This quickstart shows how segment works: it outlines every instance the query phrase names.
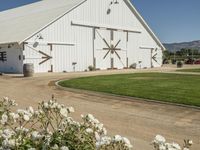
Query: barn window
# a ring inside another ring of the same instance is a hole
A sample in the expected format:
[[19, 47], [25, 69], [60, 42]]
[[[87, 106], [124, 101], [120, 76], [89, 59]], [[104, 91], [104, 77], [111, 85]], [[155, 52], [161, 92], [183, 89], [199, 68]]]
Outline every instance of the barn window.
[[2, 62], [7, 61], [7, 56], [6, 52], [0, 52], [0, 61], [4, 61]]

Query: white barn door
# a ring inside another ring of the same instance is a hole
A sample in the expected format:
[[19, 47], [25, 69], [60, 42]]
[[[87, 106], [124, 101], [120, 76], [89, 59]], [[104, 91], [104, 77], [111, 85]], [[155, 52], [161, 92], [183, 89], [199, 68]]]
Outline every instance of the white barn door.
[[126, 33], [113, 30], [103, 29], [95, 29], [94, 49], [95, 67], [98, 69], [123, 69], [125, 66], [126, 68], [127, 48], [127, 44]]
[[25, 49], [23, 53], [25, 57], [24, 63], [30, 63], [34, 64], [34, 71], [37, 72], [52, 72], [52, 45], [39, 45], [34, 47], [32, 44], [30, 44], [26, 43], [28, 44], [24, 44], [24, 49]]
[[151, 68], [151, 50], [149, 49], [139, 49], [139, 53], [138, 57], [139, 55], [138, 59], [139, 57], [138, 62], [138, 68], [142, 69], [145, 68]]

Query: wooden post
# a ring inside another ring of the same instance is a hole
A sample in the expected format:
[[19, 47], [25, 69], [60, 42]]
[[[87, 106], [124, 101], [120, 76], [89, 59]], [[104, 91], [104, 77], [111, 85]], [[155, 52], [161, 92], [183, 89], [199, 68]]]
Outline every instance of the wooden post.
[[93, 62], [93, 66], [96, 70], [96, 58], [94, 57]]
[[[51, 52], [50, 52], [51, 57], [52, 57], [52, 51], [53, 51], [53, 44], [49, 43], [47, 45], [49, 45], [50, 46], [50, 50]], [[51, 62], [51, 69], [48, 72], [50, 72], [53, 73], [53, 66]], [[51, 58], [52, 59], [52, 58]]]
[[95, 45], [96, 33], [95, 34], [96, 30], [97, 29], [93, 28], [93, 42], [92, 40], [93, 44], [93, 66], [96, 70], [96, 64], [95, 51]]
[[126, 60], [127, 70], [129, 67], [129, 61], [128, 56]]
[[151, 68], [153, 68], [153, 49], [151, 49]]
[[114, 69], [114, 58], [111, 58], [111, 69]]

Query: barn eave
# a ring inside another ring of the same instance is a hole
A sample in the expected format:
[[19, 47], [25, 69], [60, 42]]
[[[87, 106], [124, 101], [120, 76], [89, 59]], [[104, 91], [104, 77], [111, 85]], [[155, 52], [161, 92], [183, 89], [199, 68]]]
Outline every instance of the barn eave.
[[130, 0], [124, 0], [124, 1], [130, 9], [135, 15], [144, 27], [154, 40], [160, 47], [164, 52], [166, 49], [164, 46], [155, 34], [148, 25], [144, 19], [137, 10], [131, 2]]

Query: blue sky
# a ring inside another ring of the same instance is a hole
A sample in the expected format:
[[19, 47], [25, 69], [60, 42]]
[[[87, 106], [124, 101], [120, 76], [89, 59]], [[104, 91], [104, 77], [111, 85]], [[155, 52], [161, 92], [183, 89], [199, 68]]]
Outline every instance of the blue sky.
[[[196, 40], [200, 40], [200, 0], [132, 0], [132, 1], [137, 9], [152, 29], [160, 39], [163, 42], [168, 42], [166, 43], [174, 42], [191, 41]], [[6, 10], [12, 8], [33, 2], [38, 1], [39, 0], [0, 0], [0, 11]]]

